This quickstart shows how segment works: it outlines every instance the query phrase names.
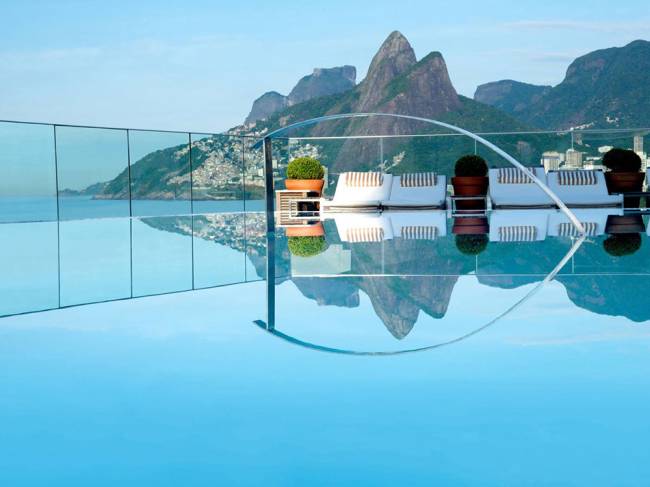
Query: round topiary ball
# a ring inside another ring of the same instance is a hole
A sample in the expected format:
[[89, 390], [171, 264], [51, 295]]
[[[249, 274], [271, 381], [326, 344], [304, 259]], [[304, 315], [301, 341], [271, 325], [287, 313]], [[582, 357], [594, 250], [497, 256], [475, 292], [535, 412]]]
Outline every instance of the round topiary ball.
[[488, 172], [488, 167], [486, 161], [482, 157], [475, 155], [465, 155], [458, 159], [455, 164], [455, 175], [458, 177], [485, 177]]
[[288, 248], [293, 255], [303, 257], [310, 257], [324, 252], [328, 247], [326, 240], [323, 236], [300, 236], [296, 237], [288, 237]]
[[602, 161], [603, 165], [613, 172], [637, 172], [640, 170], [642, 163], [640, 156], [632, 150], [620, 148], [613, 148], [604, 154]]
[[628, 234], [613, 234], [603, 241], [604, 250], [609, 254], [616, 257], [620, 257], [633, 254], [640, 249], [642, 242], [641, 237], [639, 233], [632, 233]]
[[301, 180], [320, 179], [324, 178], [324, 169], [319, 160], [309, 157], [302, 157], [291, 160], [287, 167], [287, 179], [297, 179]]
[[486, 249], [489, 240], [487, 235], [483, 234], [471, 235], [473, 234], [460, 234], [455, 236], [455, 243], [458, 250], [465, 255], [478, 255]]

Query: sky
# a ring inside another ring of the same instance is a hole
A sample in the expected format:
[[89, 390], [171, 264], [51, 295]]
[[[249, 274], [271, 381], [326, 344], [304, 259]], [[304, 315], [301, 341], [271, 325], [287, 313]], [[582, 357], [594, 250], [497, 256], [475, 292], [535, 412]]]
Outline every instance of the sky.
[[419, 59], [434, 50], [444, 53], [452, 81], [461, 95], [472, 96], [478, 84], [507, 78], [539, 84], [558, 84], [573, 58], [600, 48], [621, 46], [639, 38], [650, 39], [650, 13], [644, 0], [628, 0], [611, 7], [611, 3], [579, 0], [568, 3], [552, 0], [538, 2], [355, 1], [332, 0], [312, 4], [293, 0], [272, 2], [158, 1], [125, 2], [7, 0], [0, 7], [0, 119], [218, 133], [242, 122], [256, 97], [271, 89], [287, 94], [296, 82], [315, 68], [351, 64], [357, 67], [359, 81], [364, 77], [372, 57], [391, 30], [399, 30], [409, 39]]

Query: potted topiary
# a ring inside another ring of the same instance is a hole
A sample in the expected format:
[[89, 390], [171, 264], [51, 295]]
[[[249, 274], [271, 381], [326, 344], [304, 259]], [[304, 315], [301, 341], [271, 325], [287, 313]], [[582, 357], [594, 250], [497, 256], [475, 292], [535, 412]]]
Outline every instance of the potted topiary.
[[[455, 196], [486, 196], [488, 187], [488, 179], [487, 177], [488, 167], [485, 160], [481, 157], [476, 155], [465, 155], [457, 160], [455, 166], [455, 177], [451, 178]], [[460, 210], [481, 210], [485, 209], [485, 200], [458, 200], [455, 207]]]
[[639, 233], [629, 233], [627, 234], [613, 234], [603, 241], [604, 250], [609, 254], [616, 257], [620, 257], [633, 254], [640, 249], [642, 241]]
[[458, 250], [465, 255], [478, 255], [486, 249], [489, 240], [487, 235], [483, 234], [474, 235], [470, 234], [459, 234], [455, 236], [455, 243]]
[[[605, 173], [606, 182], [609, 193], [617, 193], [638, 192], [642, 191], [643, 184], [645, 175], [640, 172], [642, 161], [638, 154], [631, 150], [619, 148], [613, 148], [604, 154], [602, 161], [603, 165], [610, 170]], [[639, 207], [639, 197], [629, 197], [625, 199], [625, 207]]]
[[321, 193], [324, 183], [324, 169], [319, 160], [309, 157], [301, 157], [291, 160], [287, 167], [287, 178], [285, 181], [285, 185], [288, 190], [303, 191], [312, 191]]
[[325, 251], [328, 247], [326, 240], [323, 236], [297, 236], [288, 238], [288, 248], [293, 255], [301, 257], [309, 257], [317, 255]]

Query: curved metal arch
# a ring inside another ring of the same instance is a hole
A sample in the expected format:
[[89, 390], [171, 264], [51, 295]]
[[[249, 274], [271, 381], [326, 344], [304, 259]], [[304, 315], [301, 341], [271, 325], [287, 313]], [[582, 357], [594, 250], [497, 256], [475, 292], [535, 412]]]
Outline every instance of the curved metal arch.
[[373, 116], [384, 117], [389, 117], [423, 122], [446, 128], [463, 135], [467, 136], [498, 154], [527, 175], [540, 187], [567, 216], [581, 234], [586, 235], [585, 228], [576, 216], [548, 186], [544, 183], [530, 170], [506, 152], [494, 144], [479, 136], [469, 131], [453, 125], [432, 119], [407, 115], [384, 113], [349, 113], [345, 114], [329, 115], [310, 119], [292, 124], [269, 133], [261, 140], [254, 144], [253, 148], [259, 148], [265, 139], [272, 139], [280, 136], [293, 129], [308, 126], [327, 121], [352, 118], [365, 118]]

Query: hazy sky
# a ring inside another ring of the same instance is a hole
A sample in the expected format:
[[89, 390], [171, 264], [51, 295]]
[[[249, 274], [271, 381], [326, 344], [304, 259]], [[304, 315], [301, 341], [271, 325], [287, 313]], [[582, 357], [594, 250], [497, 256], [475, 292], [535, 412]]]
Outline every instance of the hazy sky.
[[287, 93], [300, 77], [319, 67], [351, 64], [357, 67], [359, 80], [363, 78], [373, 54], [390, 31], [398, 29], [410, 40], [419, 59], [434, 49], [443, 52], [454, 84], [459, 92], [471, 97], [478, 83], [509, 78], [536, 83], [555, 84], [562, 80], [569, 62], [577, 56], [599, 48], [623, 45], [637, 38], [650, 39], [650, 13], [644, 0], [629, 0], [617, 3], [586, 1], [505, 2], [355, 1], [331, 0], [317, 4], [294, 1], [258, 2], [172, 1], [21, 1], [7, 0], [0, 6], [0, 119], [29, 120], [76, 124], [203, 131], [222, 131], [244, 120], [253, 99], [269, 89]]

